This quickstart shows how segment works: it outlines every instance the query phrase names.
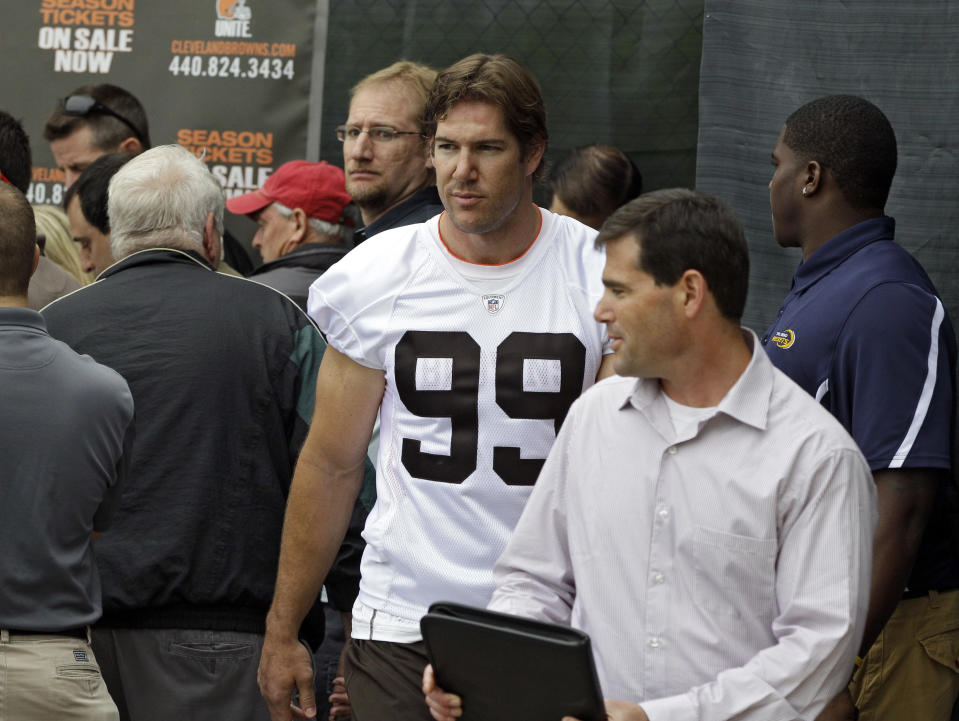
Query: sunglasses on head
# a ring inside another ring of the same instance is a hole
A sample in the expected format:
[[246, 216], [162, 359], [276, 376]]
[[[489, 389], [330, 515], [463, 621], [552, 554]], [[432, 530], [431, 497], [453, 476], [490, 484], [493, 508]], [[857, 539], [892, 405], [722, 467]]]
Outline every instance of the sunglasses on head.
[[60, 100], [61, 109], [67, 116], [83, 117], [95, 114], [109, 115], [121, 121], [132, 130], [136, 138], [145, 146], [145, 142], [139, 131], [132, 122], [110, 108], [88, 95], [70, 95]]

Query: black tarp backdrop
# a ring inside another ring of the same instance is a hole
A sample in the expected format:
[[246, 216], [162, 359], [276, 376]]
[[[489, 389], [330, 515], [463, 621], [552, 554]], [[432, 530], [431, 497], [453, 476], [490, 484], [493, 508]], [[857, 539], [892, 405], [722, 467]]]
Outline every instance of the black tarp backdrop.
[[798, 3], [787, 0], [707, 0], [705, 9], [696, 187], [727, 199], [743, 221], [749, 243], [752, 266], [745, 324], [761, 333], [771, 321], [790, 286], [791, 277], [799, 261], [799, 250], [781, 250], [773, 240], [767, 186], [772, 173], [770, 155], [786, 116], [803, 103], [824, 95], [842, 93], [862, 95], [877, 104], [888, 116], [898, 137], [899, 164], [886, 211], [897, 220], [897, 240], [914, 254], [931, 275], [954, 322], [959, 318], [959, 243], [956, 238], [959, 209], [959, 1], [943, 0], [915, 3], [861, 0], [838, 3]]
[[508, 53], [526, 64], [538, 79], [546, 101], [550, 137], [548, 160], [575, 146], [593, 143], [612, 143], [627, 152], [641, 169], [648, 189], [694, 183], [703, 0], [586, 0], [479, 0], [467, 2], [444, 0], [369, 0], [362, 2], [339, 0], [330, 3], [321, 141], [322, 158], [341, 158], [341, 148], [332, 130], [347, 118], [350, 86], [364, 76], [403, 57], [441, 69], [472, 52]]
[[[7, 67], [0, 77], [0, 107], [21, 119], [31, 139], [35, 169], [30, 201], [59, 203], [62, 198], [62, 179], [42, 135], [43, 124], [58, 99], [82, 84], [109, 82], [128, 89], [141, 100], [148, 114], [153, 145], [179, 142], [201, 154], [230, 195], [255, 189], [279, 162], [304, 156], [313, 52], [313, 2], [258, 2], [254, 0], [164, 0], [22, 0], [5, 3], [0, 41]], [[228, 219], [248, 236], [252, 225], [245, 219]]]

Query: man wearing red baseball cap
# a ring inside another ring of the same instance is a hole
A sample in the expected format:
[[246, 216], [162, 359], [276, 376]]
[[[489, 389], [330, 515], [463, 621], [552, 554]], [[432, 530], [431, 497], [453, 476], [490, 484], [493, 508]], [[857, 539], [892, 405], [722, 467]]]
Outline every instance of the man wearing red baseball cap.
[[249, 278], [283, 292], [305, 310], [308, 290], [311, 283], [350, 250], [353, 221], [344, 215], [344, 210], [352, 201], [346, 190], [344, 174], [341, 169], [328, 163], [299, 160], [283, 164], [271, 175], [260, 189], [226, 200], [226, 207], [231, 213], [249, 216], [260, 226], [251, 244], [259, 250], [264, 262]]

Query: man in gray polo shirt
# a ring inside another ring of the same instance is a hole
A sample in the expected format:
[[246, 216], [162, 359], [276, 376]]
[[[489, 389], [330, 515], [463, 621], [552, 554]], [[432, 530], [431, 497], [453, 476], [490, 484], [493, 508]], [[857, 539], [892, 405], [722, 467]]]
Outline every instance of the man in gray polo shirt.
[[101, 616], [101, 590], [91, 544], [93, 533], [104, 530], [114, 507], [133, 436], [133, 399], [122, 376], [48, 336], [41, 314], [27, 308], [27, 285], [39, 258], [33, 213], [22, 192], [0, 181], [0, 451], [0, 550], [0, 703], [0, 717], [25, 721], [56, 718], [104, 721], [118, 718], [117, 708], [108, 694], [89, 643], [88, 626]]

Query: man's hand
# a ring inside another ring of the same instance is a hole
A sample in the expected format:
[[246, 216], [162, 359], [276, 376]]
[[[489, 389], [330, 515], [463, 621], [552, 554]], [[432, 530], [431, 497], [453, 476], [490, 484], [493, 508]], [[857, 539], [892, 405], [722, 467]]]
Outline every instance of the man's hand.
[[422, 688], [431, 714], [436, 721], [453, 721], [462, 715], [462, 703], [460, 697], [446, 692], [436, 684], [432, 666], [428, 664], [424, 670]]
[[337, 676], [333, 681], [333, 692], [329, 695], [330, 711], [329, 721], [335, 721], [349, 719], [351, 714], [351, 707], [345, 684], [345, 678], [342, 676]]
[[[609, 699], [604, 700], [608, 721], [649, 721], [648, 717], [641, 707], [635, 704], [624, 701]], [[564, 717], [562, 721], [579, 721], [571, 717]]]
[[934, 505], [940, 483], [948, 473], [942, 470], [921, 468], [901, 468], [876, 470], [873, 474], [877, 489], [878, 521], [874, 537], [872, 574], [868, 610], [863, 639], [858, 652], [864, 658], [902, 597]]
[[[310, 654], [306, 647], [295, 638], [278, 638], [268, 632], [265, 638], [257, 676], [260, 691], [267, 703], [272, 721], [289, 721], [293, 718], [314, 718], [316, 714], [316, 705], [313, 684], [313, 670]], [[299, 705], [294, 705], [291, 700], [294, 689], [299, 694]]]
[[858, 717], [858, 713], [848, 689], [844, 688], [840, 693], [831, 700], [817, 717], [815, 721], [855, 721]]

